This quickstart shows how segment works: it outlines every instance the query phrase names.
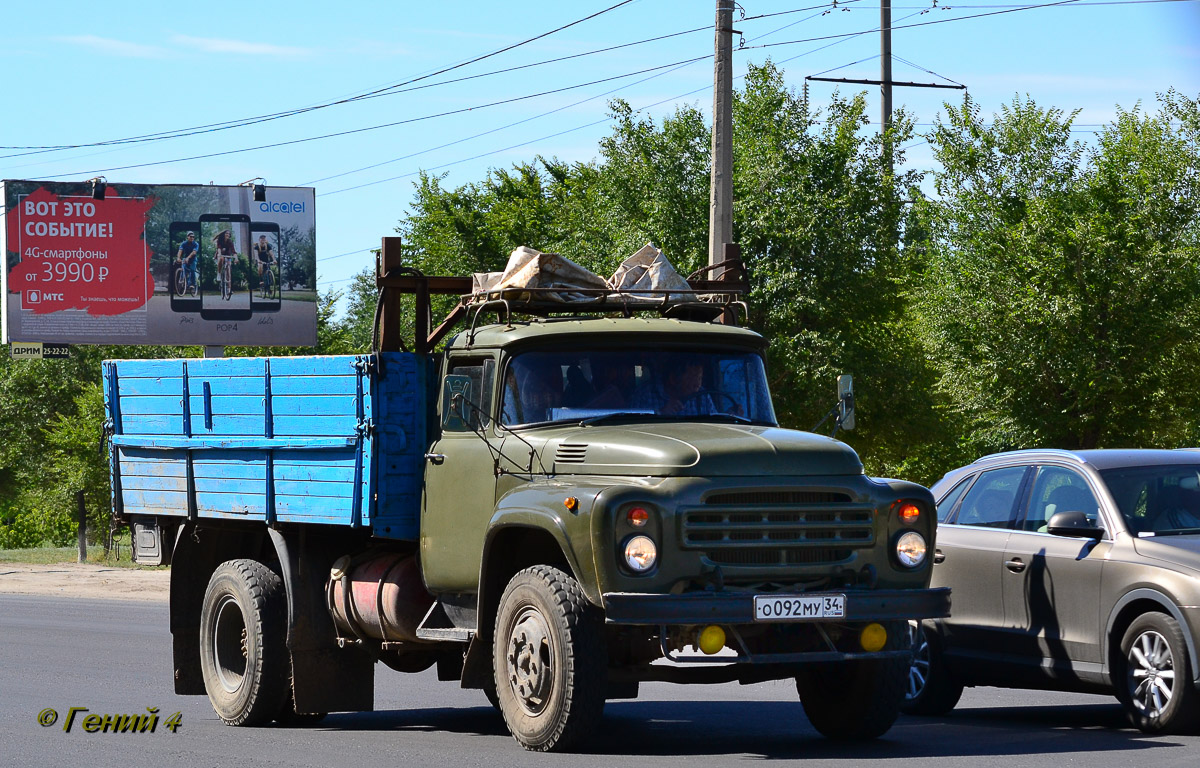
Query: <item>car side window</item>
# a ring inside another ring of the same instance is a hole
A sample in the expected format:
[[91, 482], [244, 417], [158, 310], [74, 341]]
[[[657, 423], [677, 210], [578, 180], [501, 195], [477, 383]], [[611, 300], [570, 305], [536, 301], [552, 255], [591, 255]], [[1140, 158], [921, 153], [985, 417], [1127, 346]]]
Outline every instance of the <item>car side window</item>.
[[495, 366], [495, 362], [492, 358], [467, 360], [452, 360], [447, 374], [467, 376], [471, 381], [471, 396], [466, 409], [468, 420], [468, 431], [477, 431], [490, 423], [491, 403]]
[[938, 522], [945, 522], [947, 518], [953, 509], [955, 504], [969, 486], [974, 476], [970, 476], [959, 483], [948, 493], [947, 493], [937, 505], [937, 516]]
[[1085, 513], [1090, 524], [1097, 524], [1099, 518], [1098, 503], [1085, 478], [1075, 471], [1060, 467], [1042, 466], [1038, 470], [1026, 516], [1021, 528], [1027, 531], [1046, 532], [1048, 520], [1057, 512], [1078, 511]]
[[984, 472], [965, 494], [954, 522], [960, 525], [1008, 529], [1014, 527], [1016, 522], [1016, 500], [1026, 468], [1021, 466]]

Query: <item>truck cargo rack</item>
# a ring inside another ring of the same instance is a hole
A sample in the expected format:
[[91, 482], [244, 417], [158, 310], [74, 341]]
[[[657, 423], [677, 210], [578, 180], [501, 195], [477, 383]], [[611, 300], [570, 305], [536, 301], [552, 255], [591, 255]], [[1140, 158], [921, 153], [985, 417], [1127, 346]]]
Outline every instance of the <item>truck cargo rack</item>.
[[[726, 244], [723, 262], [702, 268], [687, 277], [689, 290], [674, 289], [623, 291], [609, 289], [507, 288], [473, 291], [472, 277], [426, 275], [401, 263], [401, 238], [385, 236], [377, 264], [376, 284], [379, 290], [375, 319], [373, 346], [374, 351], [395, 351], [405, 348], [400, 336], [400, 296], [414, 294], [416, 301], [413, 352], [427, 355], [459, 323], [469, 318], [472, 332], [483, 314], [494, 312], [500, 322], [511, 323], [515, 316], [549, 317], [556, 315], [576, 316], [594, 314], [631, 316], [635, 313], [651, 312], [665, 317], [704, 322], [737, 323], [739, 309], [743, 318], [749, 313], [743, 297], [749, 292], [748, 278], [736, 244]], [[431, 296], [454, 295], [460, 300], [438, 326], [433, 329]], [[707, 276], [715, 272], [720, 276], [716, 280]], [[569, 292], [571, 301], [560, 298]]]

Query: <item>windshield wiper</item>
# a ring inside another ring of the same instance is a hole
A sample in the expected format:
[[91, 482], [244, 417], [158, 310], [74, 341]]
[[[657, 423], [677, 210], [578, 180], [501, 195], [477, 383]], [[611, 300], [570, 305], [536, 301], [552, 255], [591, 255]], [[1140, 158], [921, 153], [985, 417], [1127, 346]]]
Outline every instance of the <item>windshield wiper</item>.
[[1157, 531], [1153, 532], [1154, 537], [1181, 535], [1191, 535], [1200, 534], [1200, 528], [1183, 528], [1179, 529], [1174, 529], [1163, 531]]
[[762, 422], [756, 422], [742, 416], [730, 413], [715, 413], [698, 416], [688, 417], [700, 421], [713, 421], [711, 420], [723, 421], [727, 420], [735, 423], [751, 425], [763, 425]]
[[578, 422], [578, 426], [590, 426], [610, 420], [621, 419], [640, 419], [657, 421], [668, 420], [677, 420], [676, 416], [668, 416], [657, 414], [634, 411], [619, 411], [586, 418]]

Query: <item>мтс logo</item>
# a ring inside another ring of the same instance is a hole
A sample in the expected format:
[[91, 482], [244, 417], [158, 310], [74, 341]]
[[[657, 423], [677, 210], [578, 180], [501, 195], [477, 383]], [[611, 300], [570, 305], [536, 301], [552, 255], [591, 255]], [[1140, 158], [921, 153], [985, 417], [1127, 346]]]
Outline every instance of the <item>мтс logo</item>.
[[39, 291], [35, 290], [27, 290], [26, 293], [26, 301], [31, 304], [35, 304], [40, 302], [40, 295]]

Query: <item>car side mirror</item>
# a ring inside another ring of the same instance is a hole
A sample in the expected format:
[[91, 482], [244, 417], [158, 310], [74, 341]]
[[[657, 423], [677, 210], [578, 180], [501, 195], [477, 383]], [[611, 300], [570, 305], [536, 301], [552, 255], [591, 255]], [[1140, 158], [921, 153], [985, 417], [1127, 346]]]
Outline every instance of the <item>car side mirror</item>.
[[454, 431], [461, 432], [470, 430], [470, 420], [468, 416], [468, 403], [472, 394], [471, 377], [464, 375], [449, 374], [444, 378], [442, 401], [443, 405], [442, 420], [442, 428], [447, 431]]
[[1050, 534], [1060, 536], [1082, 538], [1099, 539], [1103, 537], [1105, 529], [1090, 522], [1084, 512], [1071, 510], [1059, 512], [1052, 515], [1047, 525], [1047, 530]]

